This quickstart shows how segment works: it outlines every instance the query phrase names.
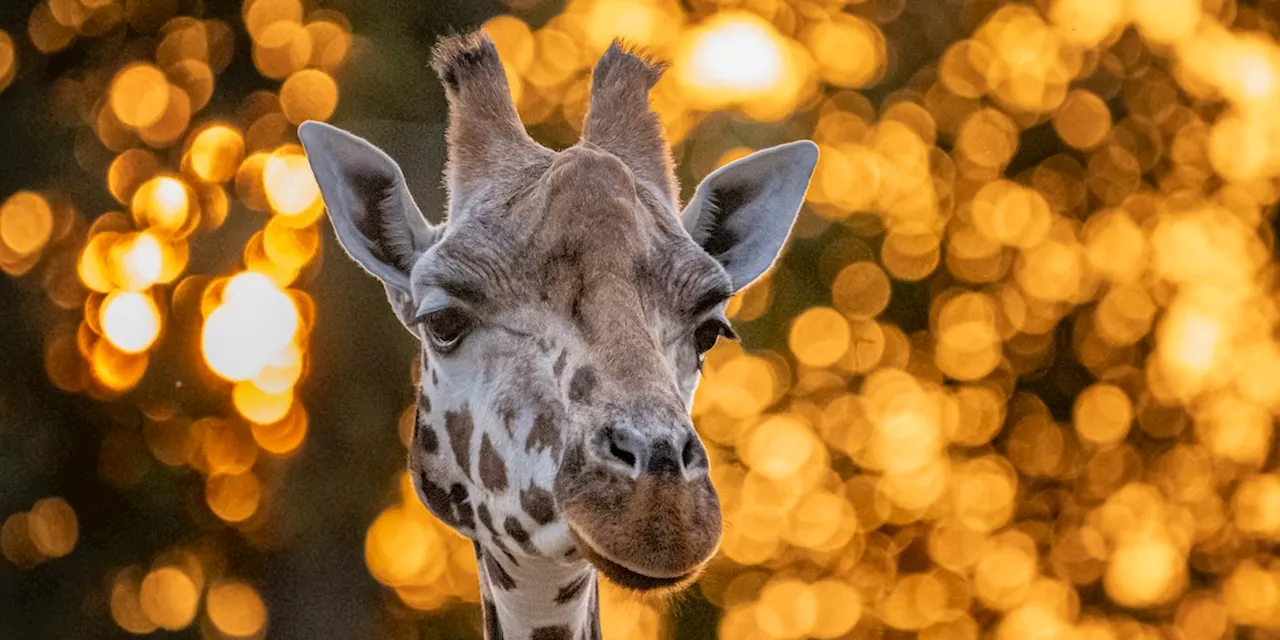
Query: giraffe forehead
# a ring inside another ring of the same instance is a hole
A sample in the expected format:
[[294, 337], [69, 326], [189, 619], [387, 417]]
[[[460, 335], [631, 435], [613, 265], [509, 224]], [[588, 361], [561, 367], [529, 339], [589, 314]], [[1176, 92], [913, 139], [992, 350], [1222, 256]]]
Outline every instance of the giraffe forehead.
[[574, 301], [616, 310], [644, 303], [650, 307], [679, 309], [709, 289], [727, 288], [730, 282], [721, 265], [700, 249], [679, 227], [673, 215], [655, 211], [636, 198], [620, 198], [601, 193], [582, 206], [567, 206], [564, 200], [530, 198], [517, 209], [500, 216], [472, 217], [457, 227], [434, 250], [419, 279], [426, 284], [448, 283], [447, 292], [488, 301], [501, 312], [532, 303], [551, 303], [568, 314]]
[[637, 196], [637, 186], [631, 170], [616, 156], [587, 146], [577, 146], [559, 153], [542, 178], [543, 197], [531, 200], [529, 205], [540, 210], [535, 214], [539, 219], [529, 243], [530, 256], [547, 265], [549, 273], [569, 265], [599, 271], [623, 270], [660, 252], [663, 244], [674, 239], [665, 236], [661, 218], [653, 214]]

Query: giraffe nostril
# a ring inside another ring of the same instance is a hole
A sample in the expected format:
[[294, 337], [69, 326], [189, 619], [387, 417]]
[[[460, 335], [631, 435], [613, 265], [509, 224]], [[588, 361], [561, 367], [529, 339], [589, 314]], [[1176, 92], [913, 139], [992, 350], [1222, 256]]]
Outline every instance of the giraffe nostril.
[[603, 441], [599, 445], [597, 450], [601, 456], [610, 461], [626, 468], [633, 477], [638, 474], [646, 462], [646, 452], [644, 439], [630, 429], [618, 426], [611, 426], [605, 429]]
[[698, 437], [691, 429], [662, 433], [646, 433], [627, 426], [613, 423], [598, 431], [593, 440], [594, 458], [618, 470], [624, 470], [631, 478], [637, 478], [641, 475], [673, 479], [682, 477], [691, 481], [706, 473], [708, 464], [706, 451]]
[[635, 468], [636, 460], [634, 455], [627, 451], [621, 448], [615, 443], [611, 441], [609, 453], [629, 467]]
[[700, 447], [696, 437], [689, 437], [685, 442], [682, 448], [681, 459], [683, 469], [688, 470], [698, 466], [704, 458], [701, 445]]

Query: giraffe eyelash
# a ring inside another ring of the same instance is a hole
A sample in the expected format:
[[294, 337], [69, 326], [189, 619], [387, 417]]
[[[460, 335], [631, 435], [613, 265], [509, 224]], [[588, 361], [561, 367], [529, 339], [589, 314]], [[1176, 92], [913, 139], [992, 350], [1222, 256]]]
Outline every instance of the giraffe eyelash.
[[437, 353], [446, 354], [450, 353], [456, 349], [477, 324], [474, 316], [456, 307], [448, 307], [424, 314], [416, 320], [423, 328], [429, 343]]
[[697, 356], [698, 368], [701, 372], [706, 355], [721, 337], [736, 339], [736, 335], [726, 320], [714, 317], [701, 323], [694, 331], [692, 335], [694, 349]]

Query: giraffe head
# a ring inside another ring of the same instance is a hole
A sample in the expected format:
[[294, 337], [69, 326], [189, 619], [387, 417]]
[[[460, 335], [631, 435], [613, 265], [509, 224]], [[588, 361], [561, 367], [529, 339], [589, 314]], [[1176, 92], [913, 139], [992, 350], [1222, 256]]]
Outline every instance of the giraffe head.
[[[432, 65], [445, 86], [449, 103], [447, 223], [429, 225], [410, 196], [398, 164], [368, 142], [323, 123], [304, 123], [299, 131], [341, 246], [384, 285], [394, 314], [423, 345], [418, 417], [408, 462], [416, 489], [429, 510], [460, 532], [498, 550], [513, 564], [530, 555], [591, 563], [617, 584], [639, 590], [673, 587], [692, 579], [718, 548], [722, 524], [718, 498], [708, 476], [708, 458], [688, 415], [703, 355], [720, 337], [733, 336], [724, 312], [727, 299], [766, 271], [779, 253], [800, 206], [817, 158], [817, 147], [806, 140], [763, 150], [713, 172], [681, 211], [669, 148], [647, 99], [663, 68], [614, 44], [596, 64], [582, 140], [559, 153], [532, 141], [518, 118], [495, 46], [482, 32], [445, 39], [435, 48]], [[502, 566], [486, 566], [501, 582]]]

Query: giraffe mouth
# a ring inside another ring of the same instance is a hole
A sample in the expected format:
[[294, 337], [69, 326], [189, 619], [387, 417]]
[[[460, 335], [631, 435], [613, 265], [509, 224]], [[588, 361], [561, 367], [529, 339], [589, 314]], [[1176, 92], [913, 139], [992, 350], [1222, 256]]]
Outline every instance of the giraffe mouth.
[[573, 527], [569, 527], [577, 546], [590, 563], [611, 582], [623, 588], [638, 592], [664, 591], [681, 589], [696, 580], [701, 571], [701, 566], [691, 571], [677, 576], [654, 576], [643, 573], [607, 557], [595, 548]]

